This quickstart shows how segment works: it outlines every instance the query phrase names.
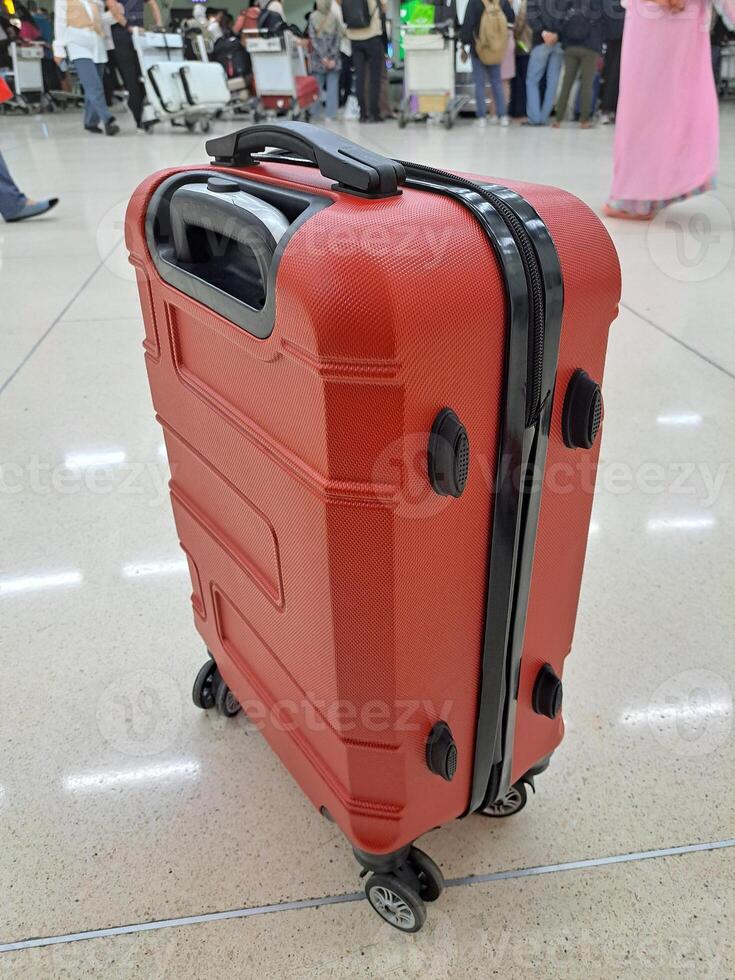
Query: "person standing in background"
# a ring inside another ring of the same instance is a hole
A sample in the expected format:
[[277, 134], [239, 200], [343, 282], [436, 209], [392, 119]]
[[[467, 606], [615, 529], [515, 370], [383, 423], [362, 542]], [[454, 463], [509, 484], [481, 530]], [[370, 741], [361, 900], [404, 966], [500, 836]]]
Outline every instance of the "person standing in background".
[[556, 107], [555, 128], [559, 128], [564, 120], [572, 87], [578, 74], [580, 78], [580, 128], [587, 129], [592, 127], [591, 114], [597, 61], [602, 48], [602, 0], [571, 0], [563, 19], [561, 27], [561, 42], [564, 49], [564, 76]]
[[[329, 121], [336, 119], [339, 101], [340, 57], [340, 46], [343, 28], [340, 20], [333, 11], [333, 0], [316, 0], [316, 9], [309, 14], [308, 35], [311, 42], [311, 52], [309, 56], [309, 72], [316, 77], [320, 86], [320, 92], [325, 94], [325, 119]], [[321, 111], [321, 101], [319, 107], [319, 115]]]
[[108, 136], [115, 136], [120, 131], [106, 104], [102, 78], [107, 59], [104, 37], [103, 17], [110, 16], [105, 12], [100, 0], [56, 0], [54, 9], [55, 31], [53, 50], [55, 60], [58, 65], [66, 58], [73, 63], [84, 92], [84, 127], [88, 132], [101, 133], [100, 122]]
[[[547, 124], [554, 104], [563, 62], [563, 52], [559, 37], [560, 26], [558, 15], [553, 6], [553, 0], [528, 0], [527, 9], [527, 20], [533, 32], [531, 53], [529, 59], [526, 81], [526, 107], [529, 126], [543, 126]], [[542, 104], [541, 100], [541, 86], [545, 79], [545, 90]]]
[[[485, 96], [485, 87], [488, 82], [491, 86], [496, 115], [492, 121], [504, 126], [509, 126], [506, 98], [503, 85], [501, 63], [507, 51], [507, 26], [515, 22], [515, 12], [507, 0], [469, 0], [461, 30], [461, 42], [470, 49], [475, 90], [476, 115], [478, 125], [485, 126], [487, 121], [487, 108]], [[492, 34], [497, 30], [500, 43], [499, 26], [505, 20], [503, 28], [504, 34], [496, 63], [488, 63], [479, 57], [477, 46], [482, 28], [483, 17], [490, 17], [497, 25]], [[463, 51], [463, 58], [468, 57]]]
[[342, 0], [342, 11], [346, 29], [346, 34], [351, 43], [353, 63], [355, 69], [357, 98], [360, 106], [360, 122], [378, 122], [383, 120], [380, 114], [380, 90], [382, 67], [384, 60], [383, 21], [386, 9], [383, 0]]
[[620, 0], [606, 0], [603, 18], [603, 36], [605, 47], [603, 70], [603, 84], [601, 101], [602, 123], [607, 124], [614, 122], [616, 113], [619, 89], [621, 53], [625, 11]]
[[108, 8], [115, 22], [112, 26], [111, 32], [117, 66], [128, 94], [128, 107], [139, 130], [142, 130], [142, 110], [145, 98], [144, 88], [141, 79], [141, 69], [131, 36], [131, 31], [143, 28], [145, 3], [149, 4], [157, 27], [162, 28], [162, 19], [157, 0], [107, 0]]
[[[664, 207], [713, 188], [718, 165], [719, 139], [719, 109], [711, 61], [709, 29], [713, 9], [709, 0], [663, 0], [657, 5], [641, 0], [628, 0], [623, 37], [619, 99], [615, 134], [613, 179], [610, 196], [602, 211], [609, 217], [649, 221]], [[718, 4], [718, 10], [729, 27], [735, 20], [735, 2]]]

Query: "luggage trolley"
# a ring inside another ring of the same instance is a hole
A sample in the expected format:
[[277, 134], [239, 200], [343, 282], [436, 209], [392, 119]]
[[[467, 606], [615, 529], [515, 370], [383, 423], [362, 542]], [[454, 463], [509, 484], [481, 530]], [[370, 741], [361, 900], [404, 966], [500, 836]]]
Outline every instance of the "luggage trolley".
[[223, 67], [214, 62], [184, 61], [184, 38], [178, 34], [155, 32], [133, 31], [133, 42], [139, 60], [148, 103], [144, 110], [143, 127], [147, 132], [160, 120], [169, 119], [174, 126], [184, 126], [191, 131], [198, 125], [202, 132], [208, 132], [212, 119], [228, 106], [230, 95]]
[[262, 121], [268, 115], [276, 115], [280, 112], [289, 112], [291, 119], [309, 120], [309, 108], [320, 98], [317, 80], [307, 74], [304, 50], [296, 41], [292, 32], [288, 30], [275, 34], [254, 30], [244, 30], [247, 50], [251, 57], [253, 74], [257, 93], [257, 106], [253, 114], [254, 122]]
[[[466, 96], [456, 94], [455, 83], [455, 36], [451, 22], [433, 25], [417, 24], [405, 24], [402, 28], [405, 57], [404, 78], [404, 94], [399, 111], [398, 124], [401, 129], [410, 121], [426, 121], [429, 117], [438, 116], [446, 129], [452, 128], [459, 112], [467, 100]], [[417, 101], [417, 111], [412, 110], [413, 99]]]
[[43, 44], [34, 42], [23, 44], [12, 42], [9, 46], [12, 82], [10, 86], [14, 94], [4, 105], [4, 111], [18, 111], [28, 114], [36, 108], [41, 108], [45, 102], [42, 69], [41, 65], [44, 55]]

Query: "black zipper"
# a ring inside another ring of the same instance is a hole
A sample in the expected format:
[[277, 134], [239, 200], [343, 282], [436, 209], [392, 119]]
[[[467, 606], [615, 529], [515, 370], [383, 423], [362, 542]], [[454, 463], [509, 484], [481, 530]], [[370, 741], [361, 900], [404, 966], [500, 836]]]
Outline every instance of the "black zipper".
[[519, 250], [527, 281], [529, 308], [529, 336], [527, 364], [526, 426], [533, 426], [538, 416], [541, 405], [546, 312], [544, 280], [540, 262], [531, 238], [523, 222], [506, 201], [482, 185], [449, 172], [423, 165], [402, 161], [398, 161], [406, 169], [407, 183], [411, 183], [411, 173], [432, 175], [441, 178], [443, 182], [473, 191], [491, 204], [505, 221]]

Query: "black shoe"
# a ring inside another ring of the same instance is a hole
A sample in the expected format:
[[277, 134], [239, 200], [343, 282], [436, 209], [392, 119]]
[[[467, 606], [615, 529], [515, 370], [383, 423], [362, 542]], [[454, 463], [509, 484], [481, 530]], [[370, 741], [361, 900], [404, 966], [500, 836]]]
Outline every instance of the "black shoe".
[[379, 123], [384, 121], [384, 117], [379, 115], [377, 116], [371, 116], [365, 121], [372, 123]]
[[366, 115], [360, 115], [359, 120], [360, 123], [363, 123], [368, 122], [368, 116]]
[[112, 120], [108, 120], [105, 124], [105, 133], [109, 136], [113, 136], [120, 132], [120, 127]]
[[102, 130], [99, 126], [95, 126], [85, 125], [84, 127], [86, 131], [93, 133], [101, 134]]

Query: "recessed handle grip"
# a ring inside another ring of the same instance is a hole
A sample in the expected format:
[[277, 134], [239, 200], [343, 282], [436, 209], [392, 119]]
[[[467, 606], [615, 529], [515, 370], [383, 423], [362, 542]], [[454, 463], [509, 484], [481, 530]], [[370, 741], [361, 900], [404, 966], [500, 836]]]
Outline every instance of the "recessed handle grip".
[[224, 136], [208, 140], [205, 148], [217, 164], [240, 167], [253, 166], [258, 162], [252, 156], [270, 147], [292, 152], [317, 166], [322, 175], [336, 182], [336, 189], [373, 197], [393, 196], [400, 193], [399, 185], [406, 179], [403, 166], [396, 161], [375, 153], [339, 135], [307, 123], [297, 122], [255, 125]]

